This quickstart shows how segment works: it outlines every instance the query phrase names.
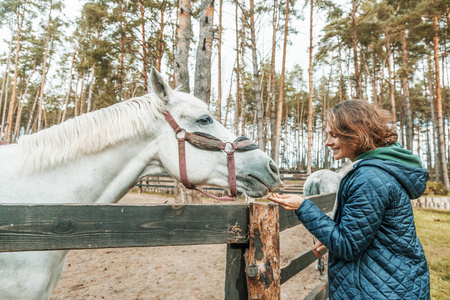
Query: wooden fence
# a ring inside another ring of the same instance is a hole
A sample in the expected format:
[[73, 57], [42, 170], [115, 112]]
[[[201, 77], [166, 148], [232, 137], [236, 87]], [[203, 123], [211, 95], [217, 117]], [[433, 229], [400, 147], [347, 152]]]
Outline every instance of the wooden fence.
[[[273, 241], [279, 244], [279, 232], [300, 224], [294, 213], [279, 209], [277, 205], [272, 203], [253, 203], [249, 204], [229, 204], [145, 205], [122, 205], [118, 204], [100, 205], [80, 205], [76, 204], [62, 205], [14, 205], [4, 204], [0, 205], [0, 251], [24, 251], [110, 248], [213, 244], [227, 244], [225, 299], [246, 299], [256, 297], [270, 299], [265, 295], [269, 292], [280, 296], [280, 285], [317, 260], [311, 249], [291, 259], [285, 267], [279, 267], [279, 249], [266, 249], [266, 241]], [[325, 212], [331, 211], [336, 194], [309, 197], [321, 209]], [[323, 282], [312, 291], [305, 299], [326, 299], [328, 294], [327, 282]], [[277, 255], [278, 265], [266, 261], [265, 268], [261, 268], [259, 262], [269, 259], [271, 255]], [[273, 213], [273, 217], [265, 219], [263, 214], [269, 211]], [[266, 285], [271, 279], [270, 290]], [[250, 253], [257, 254], [250, 258]], [[279, 276], [268, 276], [276, 273]], [[267, 254], [272, 250], [276, 252]]]

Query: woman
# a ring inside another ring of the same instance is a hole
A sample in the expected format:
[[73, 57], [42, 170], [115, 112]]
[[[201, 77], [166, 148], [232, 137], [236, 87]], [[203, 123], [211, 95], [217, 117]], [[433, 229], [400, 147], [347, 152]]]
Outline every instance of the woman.
[[424, 192], [426, 185], [426, 174], [419, 157], [404, 149], [396, 142], [398, 138], [395, 129], [390, 123], [390, 112], [377, 108], [364, 100], [348, 100], [340, 103], [326, 113], [327, 146], [331, 148], [334, 159], [350, 158], [354, 165], [341, 180], [338, 193], [336, 210], [333, 220], [310, 201], [297, 195], [273, 195], [268, 198], [288, 210], [294, 210], [300, 221], [321, 243], [314, 245], [316, 255], [325, 248], [329, 248], [329, 261], [328, 274], [330, 299], [430, 299], [430, 294], [428, 265], [421, 245], [416, 233], [412, 208], [410, 200], [417, 198]]

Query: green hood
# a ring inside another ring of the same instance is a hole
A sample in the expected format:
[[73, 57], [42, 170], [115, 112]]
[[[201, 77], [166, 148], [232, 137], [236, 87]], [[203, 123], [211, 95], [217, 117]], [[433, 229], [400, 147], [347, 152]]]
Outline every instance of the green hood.
[[374, 158], [393, 161], [406, 165], [414, 167], [423, 168], [422, 163], [419, 157], [408, 150], [402, 148], [400, 144], [397, 142], [393, 144], [385, 147], [373, 149], [375, 150], [368, 151], [357, 156], [355, 160]]

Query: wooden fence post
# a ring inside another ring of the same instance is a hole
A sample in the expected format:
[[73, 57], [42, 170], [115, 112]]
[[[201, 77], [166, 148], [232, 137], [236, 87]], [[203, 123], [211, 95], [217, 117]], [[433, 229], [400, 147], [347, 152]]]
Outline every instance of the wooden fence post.
[[249, 210], [249, 247], [245, 256], [246, 266], [248, 297], [250, 300], [255, 299], [264, 299], [271, 300], [280, 299], [280, 288], [281, 284], [280, 269], [279, 213], [278, 205], [273, 203], [266, 204], [258, 203], [251, 203]]

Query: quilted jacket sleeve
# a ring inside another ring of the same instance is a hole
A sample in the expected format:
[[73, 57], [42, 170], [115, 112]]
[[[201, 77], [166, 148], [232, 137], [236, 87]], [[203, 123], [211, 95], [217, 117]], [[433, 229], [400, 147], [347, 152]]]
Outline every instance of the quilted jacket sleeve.
[[337, 223], [325, 214], [309, 200], [305, 200], [296, 212], [298, 218], [310, 232], [324, 244], [334, 256], [336, 256], [343, 260], [350, 261], [359, 257], [372, 242], [376, 233], [380, 226], [385, 209], [389, 202], [389, 187], [384, 183], [389, 182], [386, 177], [387, 174], [377, 168], [369, 168], [360, 168], [344, 185], [348, 188], [343, 188], [343, 193], [341, 203], [342, 216], [341, 220]]

